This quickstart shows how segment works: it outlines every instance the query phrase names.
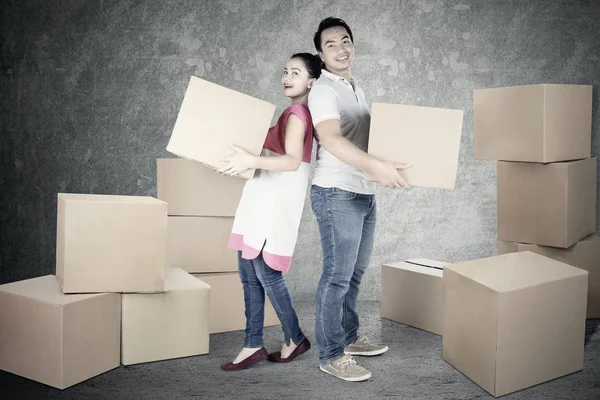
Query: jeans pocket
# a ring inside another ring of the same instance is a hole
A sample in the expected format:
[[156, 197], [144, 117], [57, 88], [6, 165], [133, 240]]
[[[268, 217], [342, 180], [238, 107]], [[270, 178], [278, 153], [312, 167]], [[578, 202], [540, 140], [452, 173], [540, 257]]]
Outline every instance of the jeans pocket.
[[332, 188], [332, 189], [327, 195], [328, 199], [336, 201], [349, 201], [355, 199], [357, 195], [356, 193], [337, 188]]
[[323, 209], [323, 199], [320, 197], [311, 196], [311, 206], [316, 219], [317, 223], [320, 223], [322, 219]]

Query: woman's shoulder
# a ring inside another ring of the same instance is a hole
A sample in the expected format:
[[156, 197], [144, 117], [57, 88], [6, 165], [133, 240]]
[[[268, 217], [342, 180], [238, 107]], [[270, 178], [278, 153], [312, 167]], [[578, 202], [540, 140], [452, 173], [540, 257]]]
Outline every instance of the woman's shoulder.
[[294, 104], [289, 106], [284, 110], [284, 114], [287, 115], [294, 114], [300, 118], [303, 122], [312, 122], [309, 109], [307, 104]]
[[285, 109], [284, 112], [289, 112], [287, 113], [294, 112], [308, 112], [308, 105], [306, 104], [292, 104]]

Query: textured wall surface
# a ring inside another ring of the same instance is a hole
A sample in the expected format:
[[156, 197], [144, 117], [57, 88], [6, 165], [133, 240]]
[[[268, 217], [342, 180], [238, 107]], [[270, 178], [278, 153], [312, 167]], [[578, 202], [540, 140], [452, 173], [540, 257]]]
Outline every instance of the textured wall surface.
[[[0, 180], [0, 284], [55, 272], [56, 192], [138, 195], [156, 195], [155, 158], [172, 156], [165, 150], [190, 74], [277, 104], [277, 115], [287, 103], [279, 87], [280, 72], [289, 55], [299, 51], [314, 51], [311, 38], [321, 18], [333, 15], [347, 20], [354, 32], [357, 58], [352, 71], [364, 88], [369, 102], [387, 102], [464, 109], [465, 115], [456, 188], [452, 191], [416, 188], [404, 191], [378, 189], [378, 225], [372, 265], [363, 281], [361, 299], [379, 299], [381, 263], [419, 256], [452, 262], [493, 255], [496, 250], [496, 163], [473, 160], [472, 89], [535, 83], [594, 84], [592, 155], [600, 153], [598, 85], [600, 81], [600, 3], [596, 1], [495, 0], [463, 1], [421, 0], [387, 1], [237, 1], [15, 0], [2, 2]], [[307, 199], [292, 269], [286, 278], [296, 298], [313, 298], [320, 270], [321, 252], [317, 227]]]

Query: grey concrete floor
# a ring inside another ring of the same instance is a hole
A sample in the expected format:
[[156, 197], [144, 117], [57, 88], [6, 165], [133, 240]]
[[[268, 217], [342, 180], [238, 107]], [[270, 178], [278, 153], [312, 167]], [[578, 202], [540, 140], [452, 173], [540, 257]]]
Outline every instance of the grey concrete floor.
[[[356, 358], [359, 363], [372, 371], [373, 377], [366, 382], [356, 383], [344, 382], [319, 371], [315, 347], [292, 363], [279, 365], [263, 361], [242, 372], [228, 373], [220, 370], [218, 365], [234, 357], [242, 344], [243, 332], [235, 332], [211, 335], [210, 354], [118, 368], [62, 391], [4, 372], [0, 370], [0, 399], [191, 399], [195, 398], [254, 399], [356, 399], [389, 398], [424, 399], [459, 399], [492, 398], [489, 394], [441, 359], [441, 337], [391, 321], [380, 318], [380, 304], [376, 302], [360, 302], [361, 332], [390, 346], [390, 350], [385, 355], [369, 358]], [[585, 367], [583, 371], [505, 396], [506, 399], [600, 399], [600, 320], [588, 320], [586, 332]], [[302, 328], [314, 344], [314, 306], [312, 302], [295, 302]], [[279, 327], [265, 328], [265, 345], [269, 351], [277, 351], [281, 345], [282, 335]]]

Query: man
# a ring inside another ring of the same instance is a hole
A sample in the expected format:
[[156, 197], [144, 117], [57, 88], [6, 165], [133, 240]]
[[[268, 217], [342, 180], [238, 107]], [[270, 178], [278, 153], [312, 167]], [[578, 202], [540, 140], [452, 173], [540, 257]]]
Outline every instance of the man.
[[370, 111], [363, 92], [352, 77], [350, 70], [355, 54], [351, 29], [343, 20], [331, 17], [322, 20], [314, 37], [314, 44], [324, 64], [324, 70], [310, 92], [308, 103], [315, 127], [318, 146], [316, 163], [311, 190], [312, 208], [318, 222], [323, 253], [323, 269], [316, 296], [316, 338], [319, 354], [320, 370], [347, 381], [361, 381], [371, 378], [371, 372], [357, 365], [352, 355], [371, 356], [382, 354], [388, 350], [387, 346], [371, 344], [365, 336], [358, 338], [359, 321], [356, 307], [361, 279], [369, 262], [372, 250], [376, 221], [375, 182], [365, 181], [364, 172], [370, 172], [381, 185], [395, 188], [408, 187], [397, 170], [408, 165], [381, 161], [367, 154], [370, 120]]

